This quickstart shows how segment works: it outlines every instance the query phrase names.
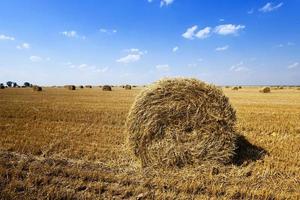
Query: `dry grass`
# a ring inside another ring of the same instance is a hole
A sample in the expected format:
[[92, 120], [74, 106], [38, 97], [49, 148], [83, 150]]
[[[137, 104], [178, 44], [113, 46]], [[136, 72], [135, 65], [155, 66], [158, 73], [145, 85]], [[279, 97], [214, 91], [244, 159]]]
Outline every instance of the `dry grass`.
[[209, 85], [195, 79], [187, 79], [178, 78], [174, 79], [164, 79], [157, 82], [144, 89], [137, 97], [130, 111], [126, 125], [126, 131], [129, 136], [129, 143], [134, 153], [141, 161], [143, 166], [171, 166], [182, 167], [186, 165], [200, 165], [207, 161], [225, 163], [231, 162], [234, 154], [236, 137], [234, 127], [236, 119], [235, 112], [229, 103], [228, 98], [223, 95], [222, 91], [218, 89], [213, 85]]
[[[206, 164], [178, 169], [139, 169], [123, 148], [126, 143], [124, 128], [126, 117], [135, 97], [139, 93], [140, 87], [127, 90], [115, 87], [112, 92], [105, 92], [95, 88], [87, 90], [77, 90], [73, 92], [59, 88], [47, 88], [41, 93], [34, 93], [31, 88], [10, 88], [0, 91], [0, 199], [131, 199], [258, 199], [300, 199], [300, 193], [300, 124], [300, 91], [293, 89], [275, 90], [267, 95], [262, 95], [257, 92], [258, 88], [249, 88], [245, 87], [238, 93], [230, 89], [222, 89], [237, 111], [237, 131], [244, 136], [251, 144], [241, 138], [238, 154], [239, 162], [225, 166], [216, 164]], [[240, 148], [246, 145], [250, 148]], [[264, 151], [268, 152], [262, 157]]]

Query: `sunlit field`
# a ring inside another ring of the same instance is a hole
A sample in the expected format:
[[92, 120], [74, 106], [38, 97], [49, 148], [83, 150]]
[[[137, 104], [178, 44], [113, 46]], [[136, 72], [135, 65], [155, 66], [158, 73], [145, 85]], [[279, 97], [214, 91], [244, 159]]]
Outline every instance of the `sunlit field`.
[[237, 132], [245, 137], [252, 145], [252, 152], [247, 152], [241, 162], [227, 165], [207, 165], [192, 167], [161, 169], [141, 168], [128, 153], [126, 141], [127, 136], [124, 132], [126, 117], [135, 97], [139, 93], [141, 86], [128, 91], [119, 87], [113, 87], [111, 92], [102, 90], [98, 87], [79, 89], [73, 91], [62, 88], [52, 88], [44, 87], [42, 92], [35, 92], [30, 88], [10, 88], [0, 90], [0, 199], [39, 199], [43, 198], [58, 199], [218, 199], [300, 199], [300, 92], [297, 88], [271, 89], [271, 93], [260, 93], [258, 87], [244, 87], [236, 91], [229, 88], [222, 89], [237, 112]]

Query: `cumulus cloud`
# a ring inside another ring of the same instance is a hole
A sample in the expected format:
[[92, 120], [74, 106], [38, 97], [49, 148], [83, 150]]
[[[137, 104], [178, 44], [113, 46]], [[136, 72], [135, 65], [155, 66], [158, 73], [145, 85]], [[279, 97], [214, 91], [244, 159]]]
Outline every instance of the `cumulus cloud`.
[[102, 33], [109, 34], [113, 34], [117, 33], [117, 30], [115, 29], [109, 29], [101, 28], [99, 31]]
[[208, 37], [209, 37], [211, 31], [211, 27], [207, 27], [203, 28], [203, 29], [198, 31], [195, 36], [200, 39], [204, 39]]
[[30, 48], [30, 44], [26, 43], [21, 43], [23, 44], [18, 45], [16, 48], [21, 50], [22, 49], [29, 49]]
[[139, 54], [130, 54], [124, 57], [122, 57], [115, 61], [117, 62], [126, 64], [139, 61], [141, 59], [141, 55]]
[[161, 65], [156, 65], [156, 69], [163, 72], [166, 72], [170, 70], [170, 68], [168, 64], [159, 64]]
[[271, 2], [266, 3], [263, 7], [262, 6], [259, 10], [259, 11], [264, 13], [269, 12], [275, 11], [276, 10], [283, 6], [283, 2], [279, 3], [280, 4], [275, 5]]
[[125, 53], [126, 52], [130, 53], [126, 56], [120, 58], [115, 61], [121, 63], [126, 64], [131, 63], [139, 61], [142, 57], [143, 55], [147, 54], [147, 51], [146, 50], [144, 51], [141, 50], [136, 48], [133, 48], [129, 49], [125, 49]]
[[244, 71], [245, 72], [250, 71], [249, 68], [248, 68], [244, 66], [244, 62], [242, 61], [237, 64], [230, 67], [230, 71], [239, 72], [243, 72]]
[[13, 41], [16, 39], [14, 37], [5, 35], [3, 34], [0, 35], [0, 40], [9, 40]]
[[221, 35], [225, 35], [236, 34], [239, 33], [237, 32], [245, 28], [245, 26], [243, 25], [226, 24], [225, 24], [217, 26], [216, 25], [214, 32]]
[[160, 7], [167, 6], [173, 3], [175, 1], [173, 0], [161, 0], [160, 3]]
[[65, 31], [61, 32], [62, 35], [66, 37], [73, 38], [77, 38], [86, 39], [86, 37], [84, 36], [79, 35], [76, 31], [72, 30], [70, 31]]
[[247, 11], [247, 14], [253, 14], [254, 13], [254, 9], [251, 9]]
[[186, 30], [182, 35], [184, 38], [189, 39], [194, 39], [195, 32], [198, 27], [199, 26], [195, 25], [191, 27]]
[[99, 73], [103, 73], [107, 72], [109, 68], [107, 67], [103, 67], [105, 68], [100, 68], [99, 70], [99, 68], [95, 70], [95, 71]]
[[71, 62], [67, 62], [65, 63], [61, 63], [64, 65], [72, 69], [75, 69], [86, 72], [90, 72], [103, 73], [107, 72], [109, 68], [108, 67], [100, 68], [95, 65], [90, 65], [85, 63], [79, 64], [74, 64]]
[[129, 49], [125, 49], [125, 53], [126, 52], [142, 55], [147, 54], [147, 51], [145, 50], [143, 51], [137, 48], [133, 48]]
[[224, 51], [228, 49], [229, 47], [227, 44], [226, 46], [218, 47], [214, 50], [218, 51]]
[[174, 52], [178, 51], [179, 47], [177, 46], [176, 46], [171, 50]]
[[297, 68], [299, 65], [299, 63], [298, 62], [296, 62], [292, 63], [292, 64], [288, 66], [288, 70], [289, 69]]
[[30, 56], [29, 59], [33, 62], [41, 62], [43, 59], [41, 57], [37, 56]]
[[214, 28], [213, 30], [213, 32], [211, 27], [206, 27], [197, 31], [198, 27], [199, 26], [195, 25], [187, 29], [182, 35], [182, 37], [186, 38], [191, 40], [195, 38], [203, 39], [207, 38], [213, 33], [221, 35], [237, 35], [239, 31], [245, 28], [245, 26], [243, 25], [225, 24], [221, 25], [219, 25]]

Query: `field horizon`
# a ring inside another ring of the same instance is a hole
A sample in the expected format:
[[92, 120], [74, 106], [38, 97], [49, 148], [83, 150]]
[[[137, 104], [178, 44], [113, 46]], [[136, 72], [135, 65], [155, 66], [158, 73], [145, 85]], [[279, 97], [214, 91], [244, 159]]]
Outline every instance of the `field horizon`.
[[159, 199], [206, 199], [210, 198], [225, 199], [300, 199], [299, 187], [300, 131], [299, 123], [300, 117], [300, 90], [289, 88], [274, 90], [267, 94], [257, 92], [260, 88], [243, 88], [237, 91], [227, 88], [222, 89], [237, 112], [237, 131], [251, 144], [249, 149], [242, 153], [247, 156], [238, 164], [221, 165], [212, 163], [199, 166], [169, 169], [142, 169], [136, 161], [130, 157], [126, 149], [126, 136], [124, 132], [124, 126], [129, 109], [136, 95], [140, 92], [142, 88], [135, 88], [128, 90], [115, 86], [112, 91], [103, 91], [97, 88], [87, 88], [71, 91], [64, 88], [48, 88], [38, 93], [29, 88], [21, 88], [0, 90], [0, 139], [0, 199], [38, 199], [42, 198], [59, 199]]

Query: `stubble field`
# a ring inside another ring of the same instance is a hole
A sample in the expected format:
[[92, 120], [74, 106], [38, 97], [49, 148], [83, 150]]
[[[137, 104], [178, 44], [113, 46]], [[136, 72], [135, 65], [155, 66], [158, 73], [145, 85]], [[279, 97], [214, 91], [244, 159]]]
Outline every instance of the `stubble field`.
[[181, 199], [300, 199], [300, 90], [289, 88], [274, 90], [269, 94], [258, 93], [259, 88], [250, 87], [234, 91], [228, 88], [223, 88], [224, 93], [229, 97], [230, 101], [237, 112], [237, 131], [247, 139], [252, 145], [243, 154], [238, 163], [223, 166], [215, 164], [174, 169], [141, 169], [134, 159], [130, 157], [126, 148], [126, 136], [124, 132], [124, 126], [129, 109], [140, 89], [126, 90], [116, 87], [110, 92], [106, 92], [97, 87], [90, 89], [80, 89], [73, 91], [62, 88], [43, 88], [43, 92], [34, 92], [30, 89], [22, 88], [0, 90], [0, 199], [172, 199], [176, 198]]

